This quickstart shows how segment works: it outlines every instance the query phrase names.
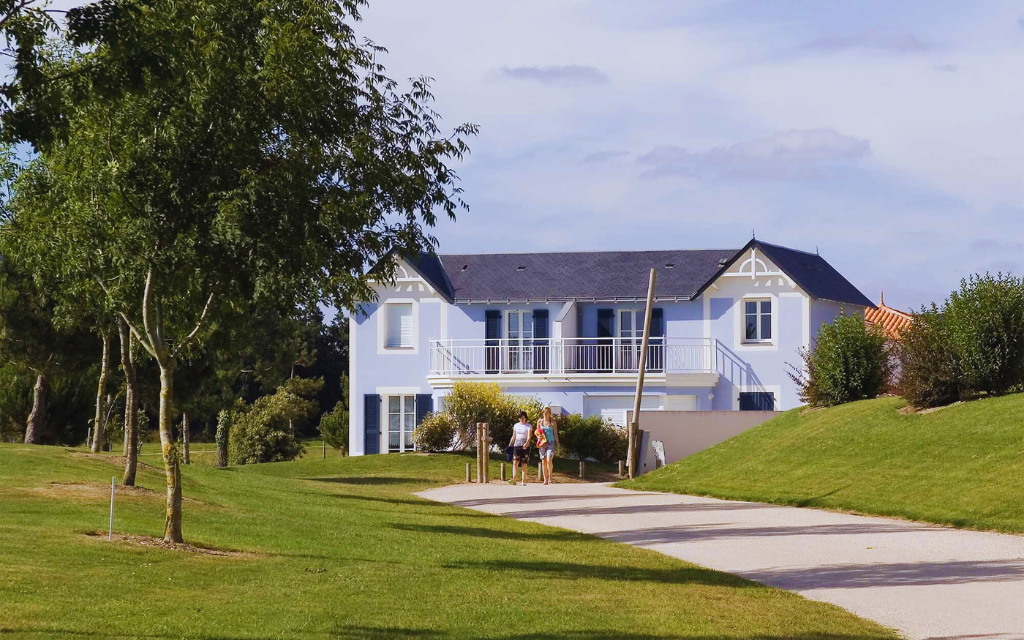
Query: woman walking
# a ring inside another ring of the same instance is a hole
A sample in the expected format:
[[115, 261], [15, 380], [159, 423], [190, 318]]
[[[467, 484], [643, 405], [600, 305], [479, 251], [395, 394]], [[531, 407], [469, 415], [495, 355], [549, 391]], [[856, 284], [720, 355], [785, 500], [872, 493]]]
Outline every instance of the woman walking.
[[538, 441], [543, 443], [540, 447], [540, 454], [544, 475], [543, 484], [547, 485], [552, 483], [553, 465], [553, 461], [558, 439], [557, 426], [552, 417], [552, 412], [550, 406], [544, 408], [542, 416], [538, 422]]
[[513, 447], [513, 459], [512, 482], [515, 483], [517, 469], [521, 468], [522, 480], [521, 484], [525, 487], [529, 453], [529, 444], [531, 440], [531, 426], [528, 422], [528, 417], [526, 413], [522, 411], [519, 414], [519, 421], [513, 428], [513, 434], [509, 444]]

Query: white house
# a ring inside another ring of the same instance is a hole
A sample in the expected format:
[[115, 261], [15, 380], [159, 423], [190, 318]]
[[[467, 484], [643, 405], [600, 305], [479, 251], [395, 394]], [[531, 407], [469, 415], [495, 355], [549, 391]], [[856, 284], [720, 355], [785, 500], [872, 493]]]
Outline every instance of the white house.
[[350, 323], [350, 452], [355, 455], [413, 450], [412, 430], [458, 380], [495, 381], [512, 393], [536, 396], [559, 411], [601, 414], [621, 424], [632, 405], [650, 267], [658, 271], [642, 410], [783, 410], [799, 405], [797, 389], [786, 373], [788, 363], [798, 363], [798, 349], [810, 346], [821, 326], [841, 313], [862, 313], [873, 304], [819, 255], [752, 240], [742, 249], [453, 255], [426, 254], [399, 260], [397, 282], [376, 284], [377, 301], [363, 305]]

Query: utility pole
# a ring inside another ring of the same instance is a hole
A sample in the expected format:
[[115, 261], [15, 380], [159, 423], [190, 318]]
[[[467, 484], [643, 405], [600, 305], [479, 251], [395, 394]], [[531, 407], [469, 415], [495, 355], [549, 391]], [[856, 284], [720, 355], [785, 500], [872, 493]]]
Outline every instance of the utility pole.
[[649, 284], [645, 313], [644, 328], [638, 370], [638, 375], [632, 419], [629, 425], [627, 437], [628, 442], [627, 463], [629, 477], [634, 478], [638, 473], [638, 458], [639, 420], [648, 347], [649, 343], [656, 276], [656, 271], [653, 267], [650, 271]]

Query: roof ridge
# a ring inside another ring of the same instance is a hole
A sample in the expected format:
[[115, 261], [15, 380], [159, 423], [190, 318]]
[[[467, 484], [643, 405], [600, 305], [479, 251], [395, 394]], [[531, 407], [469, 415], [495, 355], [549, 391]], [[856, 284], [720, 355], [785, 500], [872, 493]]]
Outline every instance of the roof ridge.
[[782, 249], [795, 252], [817, 257], [821, 257], [820, 253], [814, 251], [814, 253], [800, 249], [797, 249], [780, 245], [766, 242], [760, 240], [756, 240], [756, 243], [770, 247], [775, 248]]
[[660, 249], [638, 250], [620, 250], [614, 249], [604, 250], [600, 249], [588, 250], [578, 250], [564, 251], [560, 250], [540, 251], [502, 252], [456, 253], [435, 254], [440, 258], [459, 256], [468, 256], [533, 255], [576, 254], [619, 253], [628, 253], [632, 254], [651, 253], [696, 252], [735, 252], [740, 250], [733, 248], [714, 248], [710, 249]]

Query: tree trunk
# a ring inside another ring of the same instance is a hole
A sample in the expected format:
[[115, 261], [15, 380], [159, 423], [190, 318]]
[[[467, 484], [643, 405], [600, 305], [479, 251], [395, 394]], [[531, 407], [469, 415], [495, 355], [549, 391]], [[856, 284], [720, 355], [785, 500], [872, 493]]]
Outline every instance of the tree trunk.
[[187, 412], [183, 412], [182, 428], [183, 458], [184, 464], [190, 464], [190, 439], [189, 420]]
[[33, 392], [33, 406], [27, 420], [27, 424], [24, 442], [26, 444], [39, 444], [42, 432], [44, 427], [46, 415], [46, 397], [49, 382], [45, 373], [37, 372], [37, 377]]
[[179, 543], [183, 542], [181, 525], [182, 499], [179, 454], [174, 441], [172, 429], [174, 358], [166, 358], [160, 364], [160, 379], [161, 383], [159, 413], [159, 428], [167, 488], [165, 529], [164, 540], [168, 542]]
[[91, 451], [97, 454], [102, 448], [104, 439], [106, 423], [106, 412], [105, 391], [109, 375], [110, 359], [111, 336], [109, 331], [105, 331], [102, 335], [102, 357], [96, 399], [95, 413]]
[[125, 417], [124, 421], [125, 433], [125, 442], [124, 446], [125, 466], [123, 478], [123, 485], [134, 487], [137, 469], [138, 443], [138, 426], [137, 422], [138, 406], [138, 398], [135, 391], [136, 383], [136, 372], [134, 358], [132, 351], [132, 336], [126, 323], [122, 319], [119, 323], [119, 334], [121, 346], [121, 360], [126, 382]]

